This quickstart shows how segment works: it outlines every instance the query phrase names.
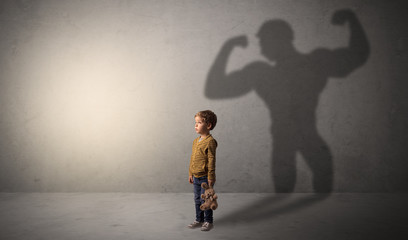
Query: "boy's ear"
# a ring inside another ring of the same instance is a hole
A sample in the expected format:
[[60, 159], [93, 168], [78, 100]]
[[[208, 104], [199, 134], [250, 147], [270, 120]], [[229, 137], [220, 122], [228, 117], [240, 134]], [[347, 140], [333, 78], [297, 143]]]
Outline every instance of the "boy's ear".
[[207, 124], [207, 129], [210, 130], [212, 126], [212, 124], [210, 123]]

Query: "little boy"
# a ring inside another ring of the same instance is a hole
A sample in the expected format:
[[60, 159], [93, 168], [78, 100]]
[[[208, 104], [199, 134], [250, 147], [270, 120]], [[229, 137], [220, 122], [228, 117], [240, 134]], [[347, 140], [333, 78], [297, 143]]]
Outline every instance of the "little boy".
[[217, 121], [217, 117], [211, 110], [199, 111], [195, 116], [195, 130], [200, 136], [193, 141], [192, 152], [189, 168], [189, 183], [194, 185], [194, 194], [196, 217], [195, 221], [187, 226], [190, 228], [194, 228], [201, 227], [201, 231], [210, 231], [213, 227], [213, 212], [211, 209], [203, 211], [200, 209], [200, 205], [205, 202], [201, 198], [201, 194], [203, 194], [205, 189], [201, 188], [201, 183], [205, 182], [211, 186], [214, 186], [216, 180], [215, 175], [215, 167], [217, 142], [210, 133], [216, 125]]

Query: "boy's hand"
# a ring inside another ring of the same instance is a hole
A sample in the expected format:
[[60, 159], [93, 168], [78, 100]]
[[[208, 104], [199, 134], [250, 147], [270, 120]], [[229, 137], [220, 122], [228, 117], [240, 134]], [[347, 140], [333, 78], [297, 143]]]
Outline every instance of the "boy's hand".
[[212, 187], [214, 186], [215, 182], [215, 180], [208, 180], [208, 184]]
[[191, 176], [189, 176], [189, 183], [192, 184], [193, 184], [193, 177]]

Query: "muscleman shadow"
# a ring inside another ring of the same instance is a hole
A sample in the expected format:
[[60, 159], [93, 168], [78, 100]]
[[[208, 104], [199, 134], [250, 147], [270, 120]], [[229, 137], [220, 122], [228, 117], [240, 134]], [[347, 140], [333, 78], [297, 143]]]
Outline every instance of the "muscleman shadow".
[[[347, 47], [332, 50], [320, 48], [306, 54], [298, 52], [293, 45], [294, 35], [293, 31], [289, 24], [282, 20], [271, 20], [264, 23], [258, 32], [261, 53], [268, 60], [250, 63], [243, 68], [230, 73], [226, 72], [227, 61], [235, 47], [247, 47], [247, 36], [241, 36], [230, 39], [225, 42], [215, 60], [208, 74], [205, 91], [206, 97], [213, 99], [236, 98], [254, 90], [268, 107], [272, 124], [271, 129], [272, 144], [271, 174], [275, 192], [282, 193], [290, 193], [294, 191], [297, 173], [295, 159], [296, 153], [300, 153], [310, 169], [312, 174], [312, 182], [315, 193], [323, 193], [324, 198], [332, 191], [334, 170], [332, 154], [328, 145], [318, 132], [316, 120], [316, 111], [319, 101], [319, 97], [330, 77], [344, 78], [366, 62], [369, 55], [369, 44], [363, 29], [356, 15], [350, 10], [339, 10], [333, 14], [332, 23], [336, 25], [347, 25], [350, 32], [350, 38]], [[303, 207], [322, 199], [321, 197], [314, 197], [297, 203], [293, 203], [279, 210], [254, 216], [251, 220], [269, 216], [276, 212], [289, 211]], [[247, 214], [266, 203], [255, 203], [242, 214]], [[269, 203], [282, 200], [278, 197], [265, 200]]]

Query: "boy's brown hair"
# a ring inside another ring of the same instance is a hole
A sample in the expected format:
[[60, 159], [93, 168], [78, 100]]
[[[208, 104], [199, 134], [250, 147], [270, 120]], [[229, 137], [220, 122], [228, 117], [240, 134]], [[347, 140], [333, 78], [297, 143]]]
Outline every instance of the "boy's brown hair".
[[215, 113], [210, 110], [205, 110], [197, 113], [194, 117], [200, 116], [207, 124], [211, 124], [211, 126], [210, 130], [213, 130], [215, 128], [217, 121], [217, 117]]

